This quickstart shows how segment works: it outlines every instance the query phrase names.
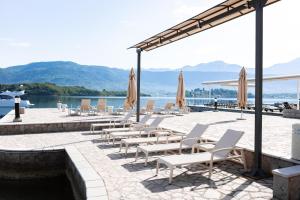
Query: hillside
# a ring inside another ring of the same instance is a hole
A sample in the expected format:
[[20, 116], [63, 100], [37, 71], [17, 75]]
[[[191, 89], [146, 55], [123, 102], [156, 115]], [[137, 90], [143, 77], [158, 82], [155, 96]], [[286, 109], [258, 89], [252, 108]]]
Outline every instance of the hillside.
[[[29, 64], [4, 68], [0, 68], [0, 84], [29, 83], [47, 82], [63, 86], [82, 86], [89, 89], [102, 90], [127, 90], [128, 78], [129, 71], [126, 70], [101, 66], [81, 65], [73, 62], [57, 61], [55, 62], [38, 62]], [[178, 71], [183, 69], [185, 78], [186, 89], [202, 88], [201, 82], [207, 81], [233, 79], [237, 79], [241, 66], [233, 64], [228, 64], [221, 61], [214, 61], [216, 62], [204, 63], [194, 66], [186, 66], [173, 70], [160, 68], [146, 70], [142, 70], [141, 87], [143, 92], [157, 95], [176, 92], [177, 86]], [[266, 68], [264, 72], [266, 76], [271, 75], [294, 74], [300, 74], [300, 57], [290, 62], [276, 65]], [[264, 88], [266, 93], [283, 92], [296, 92], [295, 80], [287, 82], [270, 83], [266, 83]], [[248, 69], [249, 77], [253, 77], [254, 69]]]
[[[19, 84], [0, 84], [0, 91], [7, 91], [5, 90], [13, 91], [17, 91], [21, 89], [24, 90], [26, 91], [25, 96], [121, 96], [123, 97], [127, 95], [127, 91], [123, 90], [124, 91], [114, 91], [102, 90], [102, 91], [87, 89], [81, 86], [60, 86], [50, 83], [24, 83], [26, 84], [22, 84], [22, 89]], [[150, 96], [143, 93], [142, 92], [141, 96]]]

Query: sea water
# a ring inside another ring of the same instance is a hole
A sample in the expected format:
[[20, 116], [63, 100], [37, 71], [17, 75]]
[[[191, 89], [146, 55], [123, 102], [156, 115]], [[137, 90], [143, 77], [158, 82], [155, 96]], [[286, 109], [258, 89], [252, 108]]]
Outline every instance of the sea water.
[[[34, 104], [33, 108], [54, 108], [57, 106], [57, 102], [60, 101], [64, 104], [67, 104], [69, 108], [75, 108], [79, 106], [83, 98], [91, 99], [91, 105], [96, 106], [99, 98], [105, 98], [108, 106], [113, 106], [114, 108], [118, 108], [123, 107], [125, 97], [112, 97], [90, 96], [37, 96], [33, 96], [28, 98], [29, 101]], [[177, 97], [141, 97], [141, 107], [145, 107], [146, 104], [149, 99], [153, 99], [155, 102], [155, 107], [163, 107], [167, 102], [171, 102], [175, 103]], [[209, 103], [213, 101], [213, 99], [207, 98], [186, 98], [187, 105], [203, 105]], [[296, 103], [296, 99], [263, 99], [263, 104], [270, 104], [287, 101], [291, 103]], [[219, 98], [218, 101], [220, 103], [236, 103], [236, 98]], [[0, 107], [0, 117], [8, 113], [8, 112], [14, 108]], [[250, 104], [254, 104], [254, 99], [249, 97], [248, 102]]]

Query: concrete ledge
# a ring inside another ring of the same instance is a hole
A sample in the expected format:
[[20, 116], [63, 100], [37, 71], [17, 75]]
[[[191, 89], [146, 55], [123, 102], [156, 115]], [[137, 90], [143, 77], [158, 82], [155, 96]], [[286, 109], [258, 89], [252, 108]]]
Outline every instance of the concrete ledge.
[[[73, 183], [73, 187], [75, 188], [75, 191], [80, 191], [80, 199], [106, 200], [108, 197], [106, 189], [103, 180], [98, 174], [92, 167], [80, 152], [74, 147], [66, 147], [66, 151], [68, 155], [67, 168], [67, 172], [73, 181], [70, 182]], [[78, 196], [78, 194], [75, 195]]]
[[288, 118], [295, 118], [300, 119], [300, 110], [292, 109], [284, 109], [283, 112], [283, 117]]
[[[215, 109], [213, 107], [201, 106], [188, 106], [191, 110], [193, 112], [199, 112], [210, 111], [214, 111]], [[223, 108], [221, 108], [221, 107], [216, 110], [224, 112], [230, 112], [239, 113], [242, 111], [239, 109]], [[265, 115], [276, 116], [282, 116], [282, 113], [278, 112], [264, 112], [261, 114]], [[244, 109], [243, 112], [244, 113], [251, 114], [255, 114], [255, 111], [253, 110]]]
[[273, 170], [273, 197], [277, 199], [283, 200], [287, 199], [292, 200], [296, 200], [300, 199], [300, 165], [296, 166], [284, 168]]
[[50, 150], [19, 151], [9, 150], [0, 150], [0, 179], [20, 179], [18, 180], [26, 179], [39, 178], [52, 177], [66, 174], [71, 184], [74, 196], [76, 200], [86, 200], [84, 199], [103, 200], [108, 199], [107, 192], [103, 180], [78, 150], [74, 147], [66, 147], [66, 149]]
[[[5, 135], [24, 134], [43, 133], [60, 132], [81, 131], [85, 131], [90, 130], [90, 128], [91, 124], [100, 123], [107, 124], [107, 126], [103, 126], [102, 128], [108, 128], [110, 127], [109, 122], [111, 121], [84, 121], [82, 122], [72, 122], [52, 123], [42, 123], [22, 124], [0, 124], [0, 135]], [[121, 125], [117, 125], [114, 127], [122, 127]]]
[[16, 151], [0, 150], [0, 178], [9, 179], [15, 179], [34, 178], [55, 176], [64, 174], [65, 166], [65, 159], [66, 155], [64, 150], [52, 150], [42, 151], [44, 150], [36, 151]]

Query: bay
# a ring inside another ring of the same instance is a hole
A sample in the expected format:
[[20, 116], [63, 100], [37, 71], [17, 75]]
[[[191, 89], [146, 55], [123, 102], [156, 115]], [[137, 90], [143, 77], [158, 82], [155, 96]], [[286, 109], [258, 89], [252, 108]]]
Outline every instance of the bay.
[[[105, 98], [108, 106], [113, 106], [114, 108], [118, 108], [123, 107], [123, 104], [126, 97], [112, 97], [90, 96], [32, 96], [27, 99], [34, 104], [33, 108], [55, 108], [58, 101], [60, 100], [63, 104], [67, 104], [69, 108], [75, 108], [80, 106], [81, 100], [85, 98], [91, 99], [91, 105], [96, 106], [99, 98]], [[177, 97], [141, 97], [141, 107], [145, 107], [146, 104], [149, 99], [153, 99], [155, 102], [155, 108], [163, 107], [167, 102], [171, 102], [175, 103]], [[213, 99], [205, 98], [186, 98], [187, 105], [203, 105], [212, 102]], [[295, 99], [270, 99], [264, 98], [263, 101], [264, 104], [270, 104], [287, 101], [290, 103], [295, 103], [298, 101]], [[220, 103], [236, 103], [236, 98], [219, 98], [218, 101]], [[2, 116], [9, 112], [9, 111], [14, 108], [0, 107], [0, 116]], [[249, 97], [248, 102], [250, 104], [254, 104], [254, 99]]]

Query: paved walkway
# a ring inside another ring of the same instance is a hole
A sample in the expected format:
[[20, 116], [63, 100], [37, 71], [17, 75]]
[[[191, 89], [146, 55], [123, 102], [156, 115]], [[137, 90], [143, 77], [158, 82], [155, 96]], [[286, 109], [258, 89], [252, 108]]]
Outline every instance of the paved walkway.
[[[168, 185], [168, 170], [162, 170], [159, 176], [155, 177], [155, 162], [151, 162], [147, 168], [143, 166], [144, 160], [138, 160], [138, 162], [134, 162], [133, 153], [126, 158], [119, 152], [117, 147], [113, 147], [109, 144], [102, 141], [100, 135], [92, 135], [88, 132], [67, 132], [63, 133], [52, 133], [4, 136], [0, 136], [0, 149], [24, 150], [62, 148], [66, 146], [73, 146], [77, 148], [103, 179], [110, 199], [233, 199], [268, 199], [272, 198], [272, 180], [268, 179], [260, 181], [254, 181], [241, 177], [243, 171], [241, 166], [228, 162], [218, 165], [210, 181], [206, 178], [208, 173], [200, 167], [196, 167], [189, 171], [184, 168], [175, 170], [174, 174], [176, 177], [173, 185]], [[204, 112], [200, 113], [192, 113], [184, 116], [168, 117], [162, 122], [161, 126], [182, 132], [188, 132], [196, 123], [211, 124], [204, 136], [211, 139], [218, 140], [227, 128], [246, 131], [238, 146], [253, 149], [254, 139], [254, 115], [250, 114], [243, 115], [246, 120], [235, 120], [241, 115], [237, 113], [221, 112]], [[286, 158], [290, 158], [290, 152], [292, 125], [294, 123], [300, 123], [299, 119], [287, 119], [276, 116], [263, 116], [263, 152], [277, 156]], [[130, 151], [135, 152], [134, 147]]]
[[13, 120], [15, 116], [14, 110], [10, 111], [7, 115], [0, 119], [0, 125], [2, 124], [22, 124], [31, 123], [29, 124], [36, 123], [38, 124], [43, 123], [53, 123], [72, 122], [94, 121], [95, 121], [104, 119], [110, 117], [121, 117], [119, 116], [105, 115], [107, 116], [100, 115], [92, 116], [94, 115], [89, 115], [86, 113], [81, 114], [83, 115], [77, 116], [68, 116], [68, 110], [63, 111], [56, 108], [31, 108], [25, 110], [25, 114], [21, 114], [22, 122], [20, 123], [21, 122], [14, 123]]
[[[187, 133], [197, 123], [210, 124], [210, 126], [203, 136], [210, 139], [215, 140], [219, 140], [219, 139], [227, 129], [233, 129], [242, 131], [246, 132], [238, 144], [238, 146], [252, 150], [254, 150], [254, 124], [255, 114], [243, 114], [243, 118], [247, 120], [236, 120], [241, 116], [240, 113], [226, 112], [210, 112], [191, 113], [187, 115], [180, 117], [166, 118], [162, 123], [163, 127]], [[292, 128], [292, 124], [296, 123], [300, 123], [299, 119], [284, 118], [280, 116], [271, 116], [263, 115], [263, 139], [262, 143], [263, 153], [269, 154], [275, 156], [287, 159], [291, 159], [291, 148]]]
[[272, 179], [268, 179], [256, 182], [240, 177], [243, 171], [241, 166], [228, 162], [219, 165], [215, 170], [211, 181], [206, 178], [208, 175], [207, 171], [200, 167], [196, 167], [189, 171], [184, 168], [175, 170], [174, 175], [177, 176], [174, 180], [173, 186], [168, 184], [168, 170], [162, 170], [159, 175], [155, 178], [155, 162], [150, 161], [148, 167], [144, 167], [144, 160], [138, 160], [138, 162], [134, 162], [133, 153], [126, 158], [119, 152], [117, 147], [113, 147], [109, 144], [103, 142], [98, 135], [91, 135], [87, 132], [70, 132], [66, 133], [56, 133], [28, 135], [0, 136], [0, 149], [16, 149], [21, 150], [44, 149], [63, 148], [67, 146], [75, 146], [103, 179], [108, 193], [109, 199], [113, 200], [126, 199], [166, 199], [187, 199], [246, 199], [271, 199], [272, 195]]

